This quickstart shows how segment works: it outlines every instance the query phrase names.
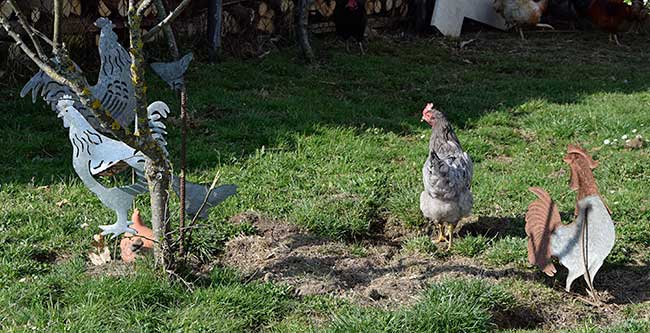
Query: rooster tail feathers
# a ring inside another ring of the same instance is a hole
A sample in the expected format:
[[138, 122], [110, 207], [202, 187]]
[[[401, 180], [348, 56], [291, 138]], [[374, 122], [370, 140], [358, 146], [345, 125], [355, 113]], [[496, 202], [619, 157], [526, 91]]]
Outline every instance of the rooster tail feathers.
[[166, 119], [170, 111], [169, 107], [165, 103], [160, 101], [157, 101], [150, 104], [147, 109], [148, 115], [148, 123], [154, 139], [159, 142], [159, 143], [163, 149], [167, 153], [166, 147], [167, 143], [165, 137], [167, 133], [165, 124], [163, 123], [163, 119]]
[[[185, 210], [189, 217], [192, 218], [198, 214], [198, 218], [203, 219], [208, 219], [208, 210], [213, 207], [218, 205], [237, 192], [237, 185], [228, 184], [215, 187], [209, 193], [210, 185], [198, 184], [186, 181], [185, 185], [186, 187]], [[180, 197], [180, 180], [178, 177], [172, 176], [172, 187], [175, 193]]]
[[535, 194], [538, 198], [529, 205], [525, 218], [525, 230], [528, 237], [528, 258], [530, 263], [539, 266], [547, 275], [552, 276], [555, 274], [556, 270], [551, 261], [551, 236], [555, 229], [561, 225], [561, 219], [557, 207], [549, 195], [544, 189], [537, 187], [532, 187], [528, 189]]

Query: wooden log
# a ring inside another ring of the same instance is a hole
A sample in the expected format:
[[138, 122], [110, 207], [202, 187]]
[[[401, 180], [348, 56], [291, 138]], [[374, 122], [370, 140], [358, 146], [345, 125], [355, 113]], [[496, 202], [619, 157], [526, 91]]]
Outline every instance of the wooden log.
[[374, 13], [374, 1], [372, 0], [366, 0], [365, 7], [367, 16], [368, 15], [370, 15]]
[[385, 0], [384, 3], [385, 12], [386, 11], [391, 11], [393, 8], [393, 0]]
[[315, 0], [318, 12], [325, 18], [330, 17], [333, 13], [336, 5], [336, 1], [320, 0]]
[[273, 20], [267, 17], [263, 16], [258, 20], [257, 29], [264, 32], [269, 33], [273, 33], [275, 28]]
[[62, 0], [62, 9], [61, 14], [65, 17], [69, 17], [71, 12], [72, 6], [70, 0]]
[[221, 32], [222, 37], [223, 37], [229, 34], [236, 34], [238, 29], [236, 20], [235, 19], [228, 11], [224, 10], [223, 13], [223, 22]]
[[4, 2], [0, 8], [0, 14], [7, 18], [10, 17], [13, 12], [13, 8], [9, 3], [8, 1], [6, 2]]
[[40, 19], [41, 15], [41, 12], [39, 8], [34, 8], [31, 13], [31, 19], [33, 23], [37, 23]]
[[77, 16], [80, 16], [82, 11], [82, 7], [81, 0], [70, 0], [71, 8], [71, 13]]
[[157, 11], [156, 7], [157, 6], [151, 5], [145, 10], [144, 15], [146, 17], [157, 17]]
[[281, 12], [284, 13], [288, 12], [290, 8], [293, 8], [293, 2], [289, 0], [282, 0], [280, 6]]
[[[374, 16], [368, 18], [368, 28], [373, 29], [380, 29], [393, 26], [397, 23], [407, 21], [409, 20], [409, 18], [403, 17], [378, 17]], [[323, 22], [310, 24], [309, 28], [312, 33], [320, 34], [321, 33], [330, 33], [335, 31], [335, 26], [334, 22], [329, 21], [327, 22]]]
[[408, 3], [403, 3], [400, 9], [400, 16], [404, 17], [408, 16], [409, 7]]
[[265, 16], [267, 11], [269, 10], [268, 6], [266, 2], [261, 2], [258, 7], [258, 8], [257, 12], [259, 16]]
[[123, 17], [127, 17], [128, 13], [128, 0], [120, 0], [118, 4], [118, 13]]
[[394, 8], [400, 8], [402, 6], [403, 2], [402, 0], [394, 0], [394, 5], [393, 3]]
[[379, 14], [382, 10], [382, 2], [380, 0], [376, 0], [375, 2], [374, 0], [374, 12], [375, 14]]
[[100, 0], [98, 5], [98, 9], [99, 15], [103, 17], [107, 17], [111, 15], [112, 12], [105, 3], [101, 0]]

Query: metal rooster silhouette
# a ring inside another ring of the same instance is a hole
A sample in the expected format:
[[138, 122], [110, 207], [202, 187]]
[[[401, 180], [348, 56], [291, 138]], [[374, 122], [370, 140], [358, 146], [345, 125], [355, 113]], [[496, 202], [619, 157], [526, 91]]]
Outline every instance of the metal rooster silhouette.
[[[73, 168], [86, 186], [95, 194], [105, 206], [115, 211], [117, 215], [117, 221], [112, 225], [100, 226], [103, 235], [110, 234], [117, 235], [127, 232], [135, 234], [138, 232], [128, 227], [133, 223], [128, 218], [128, 213], [136, 195], [148, 192], [147, 183], [144, 177], [144, 164], [147, 158], [142, 152], [138, 151], [122, 142], [110, 138], [98, 132], [90, 124], [75, 107], [75, 103], [71, 96], [64, 95], [57, 103], [58, 116], [63, 119], [64, 127], [69, 128], [69, 138], [73, 146]], [[209, 190], [207, 186], [187, 182], [186, 212], [191, 216], [198, 215], [199, 218], [207, 218], [207, 209], [217, 205], [232, 195], [236, 193], [236, 185], [223, 185], [213, 189], [201, 211], [199, 209]], [[107, 188], [94, 178], [119, 164], [126, 164], [136, 170], [136, 183], [130, 186]], [[164, 139], [165, 127], [161, 120], [169, 114], [169, 108], [165, 103], [158, 101], [149, 105], [147, 109], [150, 128], [157, 134], [155, 138], [163, 148], [166, 144]], [[177, 177], [172, 177], [173, 190], [178, 191], [178, 181]]]
[[[147, 183], [143, 176], [145, 155], [122, 142], [111, 138], [105, 129], [101, 127], [91, 111], [85, 108], [71, 89], [52, 80], [46, 73], [38, 71], [21, 90], [21, 97], [31, 92], [33, 103], [39, 95], [63, 118], [64, 126], [69, 129], [69, 138], [73, 146], [73, 167], [86, 186], [97, 195], [103, 204], [117, 213], [117, 222], [112, 225], [100, 226], [103, 230], [102, 234], [112, 234], [116, 236], [124, 232], [137, 233], [129, 227], [128, 212], [131, 207], [134, 197], [148, 191]], [[128, 52], [119, 44], [111, 21], [105, 18], [100, 18], [94, 24], [100, 28], [99, 49], [101, 65], [97, 84], [90, 89], [120, 125], [126, 128], [135, 121], [135, 90], [132, 83], [130, 70], [131, 60]], [[207, 219], [207, 211], [237, 192], [235, 185], [222, 185], [209, 191], [209, 186], [187, 182], [186, 211], [189, 215]], [[165, 150], [165, 126], [162, 121], [170, 111], [164, 102], [154, 102], [147, 108], [149, 124], [154, 137]], [[192, 58], [191, 54], [176, 62], [168, 64], [155, 64], [154, 69], [158, 69], [164, 80], [173, 88], [183, 84], [180, 79]], [[96, 176], [115, 174], [130, 166], [135, 170], [136, 182], [130, 186], [107, 188], [95, 179]], [[178, 195], [179, 189], [179, 178], [172, 176], [172, 187]]]
[[530, 204], [525, 218], [526, 222], [525, 229], [528, 236], [528, 258], [530, 263], [539, 266], [548, 276], [554, 276], [556, 269], [551, 261], [551, 257], [557, 257], [562, 265], [567, 267], [569, 271], [566, 282], [566, 290], [569, 291], [573, 281], [581, 275], [583, 275], [593, 297], [596, 298], [593, 282], [595, 276], [613, 247], [615, 240], [615, 228], [608, 208], [601, 198], [592, 171], [599, 163], [593, 160], [583, 148], [570, 144], [564, 160], [571, 168], [570, 188], [577, 191], [576, 220], [572, 223], [566, 225], [562, 224], [558, 209], [548, 193], [543, 189], [536, 186], [529, 189], [539, 198]]
[[[97, 83], [89, 89], [100, 100], [102, 104], [115, 120], [123, 127], [127, 127], [134, 122], [135, 114], [134, 109], [136, 105], [135, 91], [130, 74], [131, 57], [127, 51], [118, 41], [117, 34], [112, 30], [114, 26], [110, 20], [102, 17], [95, 21], [95, 25], [100, 28], [99, 47], [99, 53], [101, 61], [99, 74]], [[44, 71], [39, 71], [24, 86], [20, 94], [22, 98], [31, 91], [33, 103], [39, 95], [55, 110], [57, 101], [65, 95], [71, 96], [75, 102], [74, 106], [97, 130], [104, 131], [99, 125], [92, 112], [82, 105], [72, 90], [68, 87], [58, 83], [52, 79]]]

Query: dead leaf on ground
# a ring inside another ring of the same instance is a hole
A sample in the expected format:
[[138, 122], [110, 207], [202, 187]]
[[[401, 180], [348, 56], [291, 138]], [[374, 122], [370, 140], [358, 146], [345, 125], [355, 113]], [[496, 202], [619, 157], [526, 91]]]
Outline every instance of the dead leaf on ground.
[[105, 242], [104, 237], [100, 234], [95, 234], [91, 243], [95, 250], [96, 251], [89, 252], [88, 256], [90, 260], [93, 265], [98, 266], [103, 265], [112, 261], [110, 250]]
[[69, 204], [70, 203], [69, 200], [65, 199], [62, 200], [56, 203], [56, 205], [58, 208], [62, 208], [64, 206]]
[[100, 266], [105, 264], [111, 262], [111, 255], [109, 249], [105, 246], [102, 251], [100, 253], [96, 253], [92, 252], [88, 253], [88, 256], [92, 264], [96, 266]]
[[624, 146], [625, 148], [630, 150], [635, 149], [639, 149], [643, 147], [644, 145], [644, 141], [642, 137], [638, 136], [626, 142], [625, 142]]

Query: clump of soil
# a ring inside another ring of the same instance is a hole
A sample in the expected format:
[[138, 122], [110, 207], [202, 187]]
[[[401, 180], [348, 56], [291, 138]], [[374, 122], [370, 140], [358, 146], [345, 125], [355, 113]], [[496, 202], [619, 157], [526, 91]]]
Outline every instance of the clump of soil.
[[[486, 267], [477, 260], [456, 256], [448, 256], [443, 259], [428, 255], [406, 254], [401, 248], [402, 241], [411, 235], [399, 226], [385, 225], [382, 233], [356, 244], [324, 239], [285, 222], [272, 220], [253, 212], [247, 212], [232, 218], [233, 223], [249, 222], [259, 231], [256, 235], [236, 237], [227, 242], [219, 264], [235, 268], [246, 275], [247, 280], [271, 281], [291, 285], [299, 296], [329, 294], [346, 298], [358, 304], [394, 308], [415, 303], [425, 287], [448, 277], [475, 277], [491, 280], [522, 281], [534, 287], [534, 283], [542, 283], [553, 288], [552, 295], [541, 295], [527, 286], [512, 291], [523, 307], [504, 314], [499, 314], [495, 319], [501, 328], [513, 328], [534, 327], [544, 329], [556, 329], [575, 326], [586, 318], [609, 324], [623, 318], [621, 303], [649, 301], [650, 297], [648, 290], [643, 292], [632, 287], [643, 288], [638, 282], [644, 278], [642, 270], [618, 269], [609, 269], [600, 273], [595, 282], [605, 303], [594, 306], [588, 296], [564, 292], [562, 276], [545, 279], [538, 271], [517, 268], [510, 265], [498, 268]], [[470, 232], [483, 226], [480, 220], [476, 223], [466, 226]], [[574, 290], [585, 290], [583, 285], [574, 287]]]

